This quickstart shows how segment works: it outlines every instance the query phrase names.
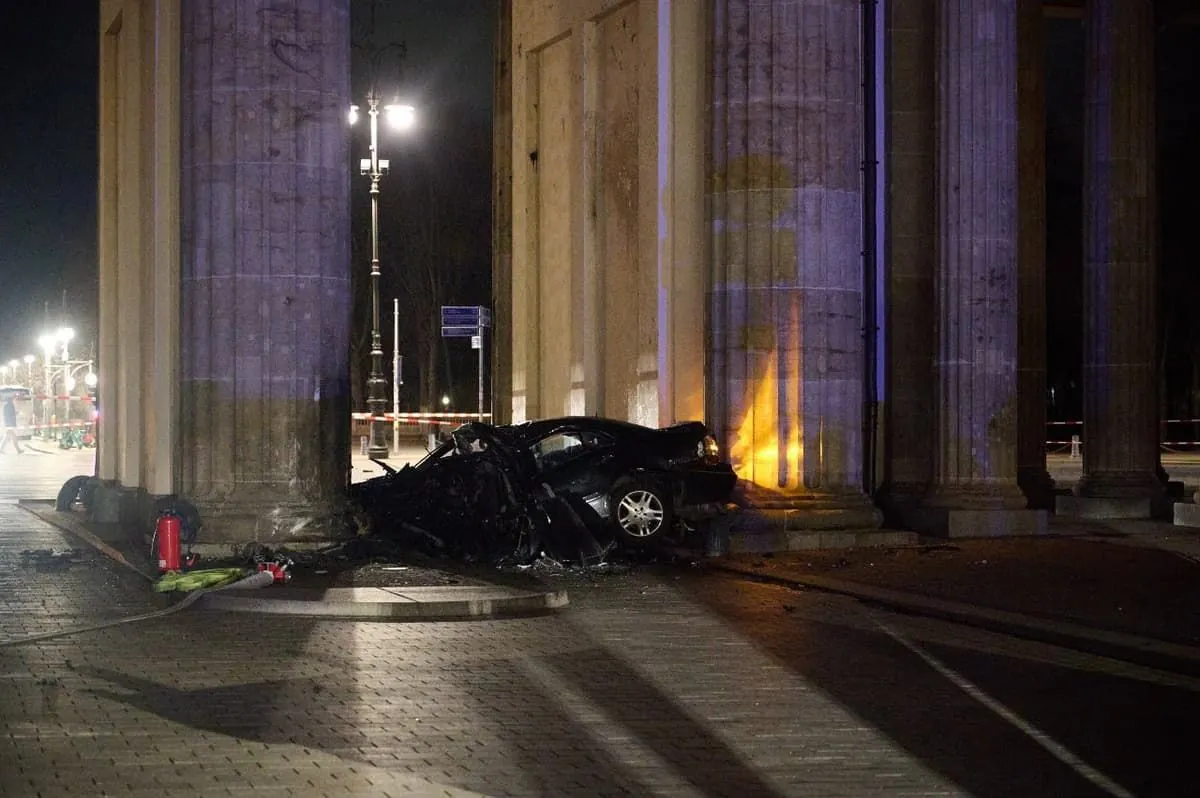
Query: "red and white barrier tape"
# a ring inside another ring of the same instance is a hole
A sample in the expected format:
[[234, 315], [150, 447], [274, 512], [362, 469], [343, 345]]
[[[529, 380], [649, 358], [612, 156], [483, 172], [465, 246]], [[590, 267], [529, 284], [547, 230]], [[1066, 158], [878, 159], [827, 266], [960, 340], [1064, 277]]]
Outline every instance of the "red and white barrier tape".
[[[356, 421], [369, 421], [373, 418], [388, 422], [395, 421], [406, 424], [420, 424], [436, 426], [458, 426], [462, 424], [480, 419], [479, 414], [469, 413], [423, 413], [403, 412], [398, 414], [388, 413], [373, 416], [369, 413], [352, 413], [351, 418]], [[492, 414], [484, 413], [483, 420], [490, 420]]]
[[[1050, 421], [1046, 422], [1047, 426], [1078, 426], [1082, 427], [1084, 423], [1082, 420], [1070, 420], [1066, 421]], [[1159, 424], [1200, 424], [1200, 419], [1168, 419], [1166, 420], [1161, 420]]]

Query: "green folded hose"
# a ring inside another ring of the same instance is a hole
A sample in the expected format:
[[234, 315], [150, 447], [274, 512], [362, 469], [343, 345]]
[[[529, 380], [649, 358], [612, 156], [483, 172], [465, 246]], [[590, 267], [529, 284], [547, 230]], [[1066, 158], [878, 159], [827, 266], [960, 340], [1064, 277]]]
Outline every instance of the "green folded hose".
[[188, 592], [196, 590], [215, 587], [236, 581], [246, 575], [248, 571], [242, 568], [216, 568], [183, 572], [173, 571], [165, 573], [155, 584], [153, 589], [157, 592]]

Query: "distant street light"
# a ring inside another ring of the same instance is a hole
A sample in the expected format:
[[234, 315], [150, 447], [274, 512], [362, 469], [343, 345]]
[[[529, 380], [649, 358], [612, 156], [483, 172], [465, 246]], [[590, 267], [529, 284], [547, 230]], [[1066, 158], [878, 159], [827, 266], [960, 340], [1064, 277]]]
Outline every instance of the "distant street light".
[[[69, 394], [73, 386], [68, 384], [71, 380], [69, 352], [69, 345], [75, 336], [75, 331], [69, 327], [63, 327], [52, 333], [45, 333], [39, 337], [38, 342], [44, 353], [44, 374], [46, 398], [43, 402], [43, 414], [44, 430], [49, 431], [56, 408], [57, 398], [54, 389], [54, 379], [53, 362], [56, 352], [61, 349], [59, 353], [63, 366], [63, 374], [64, 394]], [[69, 396], [65, 401], [64, 420], [68, 420], [70, 412]]]
[[[372, 331], [370, 356], [371, 366], [367, 384], [367, 402], [370, 415], [370, 434], [368, 446], [368, 456], [375, 459], [386, 458], [389, 452], [385, 437], [383, 418], [386, 412], [387, 401], [385, 391], [387, 383], [382, 374], [383, 354], [380, 326], [380, 306], [379, 283], [380, 274], [378, 221], [379, 213], [380, 179], [389, 170], [389, 162], [379, 158], [378, 135], [379, 97], [373, 86], [367, 97], [370, 136], [370, 158], [360, 159], [360, 173], [370, 178], [371, 220], [371, 245], [370, 278]], [[384, 108], [389, 125], [401, 130], [408, 129], [415, 125], [416, 114], [413, 106], [395, 104]], [[353, 125], [358, 119], [359, 107], [355, 105], [350, 108], [349, 121]]]

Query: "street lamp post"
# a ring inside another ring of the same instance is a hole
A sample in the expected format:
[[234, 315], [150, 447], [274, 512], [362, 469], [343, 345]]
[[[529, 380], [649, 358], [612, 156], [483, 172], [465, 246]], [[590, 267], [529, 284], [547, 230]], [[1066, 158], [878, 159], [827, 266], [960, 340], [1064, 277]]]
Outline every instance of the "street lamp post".
[[[53, 413], [56, 409], [57, 399], [54, 393], [53, 359], [56, 351], [61, 347], [61, 355], [64, 365], [64, 388], [68, 374], [65, 370], [69, 361], [69, 344], [75, 334], [72, 328], [60, 328], [57, 332], [44, 334], [39, 339], [44, 355], [45, 400], [43, 400], [43, 439], [48, 438], [53, 420]], [[69, 400], [66, 401], [64, 420], [69, 416], [70, 408]]]
[[39, 342], [43, 350], [44, 394], [42, 402], [42, 439], [46, 440], [50, 438], [51, 415], [51, 405], [53, 393], [52, 360], [56, 344], [54, 337], [48, 334], [40, 337]]
[[[371, 304], [371, 326], [370, 372], [367, 382], [367, 402], [370, 418], [370, 434], [367, 454], [372, 459], [386, 458], [389, 454], [384, 425], [387, 402], [385, 391], [387, 383], [382, 373], [383, 357], [380, 312], [379, 205], [381, 177], [388, 172], [389, 162], [379, 158], [378, 133], [379, 99], [373, 87], [368, 96], [368, 107], [370, 146], [370, 158], [360, 160], [360, 172], [370, 179], [371, 221], [370, 231], [371, 239], [370, 282]], [[392, 126], [403, 128], [410, 127], [415, 120], [415, 112], [411, 105], [387, 105], [384, 109]], [[350, 123], [356, 122], [358, 106], [351, 106]]]
[[26, 385], [31, 391], [33, 388], [32, 366], [36, 359], [33, 354], [26, 354], [23, 359], [27, 369], [27, 374]]

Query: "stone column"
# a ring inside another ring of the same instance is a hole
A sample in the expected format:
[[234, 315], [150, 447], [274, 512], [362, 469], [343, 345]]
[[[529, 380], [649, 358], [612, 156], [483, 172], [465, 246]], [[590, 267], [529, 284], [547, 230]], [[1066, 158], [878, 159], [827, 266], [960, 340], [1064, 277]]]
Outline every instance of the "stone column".
[[1067, 502], [1069, 509], [1085, 515], [1146, 516], [1162, 488], [1156, 473], [1159, 461], [1159, 416], [1156, 359], [1157, 329], [1154, 32], [1154, 3], [1149, 0], [1089, 0], [1085, 14], [1086, 53], [1084, 191], [1084, 400], [1083, 475], [1078, 491], [1083, 501]]
[[262, 0], [232, 4], [218, 0], [194, 0], [183, 7], [183, 203], [181, 495], [197, 504], [205, 521], [206, 540], [282, 542], [329, 538], [343, 532], [333, 519], [347, 483], [349, 451], [348, 338], [350, 315], [349, 232], [349, 150], [345, 115], [349, 99], [349, 0]]
[[863, 192], [861, 170], [863, 127], [860, 5], [839, 0], [794, 0], [765, 3], [748, 0], [717, 0], [714, 7], [713, 182], [710, 200], [713, 221], [710, 421], [720, 430], [753, 504], [786, 529], [877, 526], [879, 516], [862, 491], [863, 340]]
[[499, 0], [495, 8], [496, 20], [493, 62], [493, 114], [492, 297], [493, 324], [491, 374], [493, 423], [509, 423], [512, 417], [513, 349], [512, 321], [513, 177], [513, 117], [512, 50], [512, 0]]
[[1053, 485], [1046, 468], [1046, 195], [1045, 140], [1046, 136], [1044, 32], [1045, 24], [1043, 0], [1019, 0], [1017, 13], [1018, 61], [1018, 314], [1018, 483], [1031, 507], [1048, 509], [1053, 506]]
[[984, 535], [1034, 531], [1045, 516], [1023, 509], [1026, 503], [1017, 486], [1017, 314], [1018, 308], [1017, 227], [1017, 54], [1016, 5], [1010, 0], [938, 0], [938, 121], [936, 325], [935, 383], [937, 392], [933, 483], [924, 503], [927, 513], [917, 525], [949, 535]]
[[936, 209], [934, 179], [936, 172], [936, 63], [935, 32], [936, 0], [906, 0], [887, 3], [887, 51], [885, 61], [887, 72], [887, 221], [885, 263], [888, 290], [885, 422], [885, 480], [883, 492], [890, 510], [903, 514], [902, 508], [922, 498], [933, 470], [931, 440], [935, 399], [932, 365], [934, 361], [934, 289]]

